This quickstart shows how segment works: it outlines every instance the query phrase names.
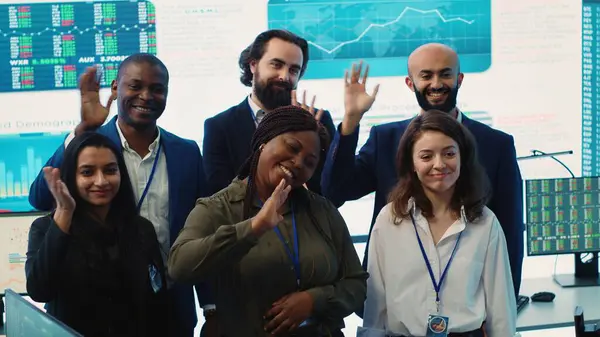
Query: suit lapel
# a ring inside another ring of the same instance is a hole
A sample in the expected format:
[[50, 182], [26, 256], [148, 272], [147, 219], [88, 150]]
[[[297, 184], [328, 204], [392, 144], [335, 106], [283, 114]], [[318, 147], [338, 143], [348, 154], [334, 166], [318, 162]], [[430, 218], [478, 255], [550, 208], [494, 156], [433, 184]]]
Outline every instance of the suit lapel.
[[475, 124], [474, 120], [471, 119], [467, 117], [463, 113], [462, 118], [462, 125], [466, 127], [473, 135], [479, 143], [486, 141], [480, 137], [479, 138], [478, 129], [480, 128], [474, 128]]
[[248, 98], [246, 98], [236, 107], [232, 116], [233, 118], [227, 127], [231, 127], [233, 132], [231, 134], [232, 148], [237, 149], [236, 156], [236, 162], [243, 163], [247, 158], [251, 150], [251, 146], [250, 142], [256, 129], [256, 125], [252, 115], [253, 113], [248, 102]]
[[465, 127], [469, 128], [472, 124], [472, 120], [465, 115], [464, 113], [460, 112], [462, 115], [462, 123]]
[[112, 140], [121, 152], [123, 151], [121, 139], [117, 130], [117, 116], [114, 116], [109, 123], [106, 124], [104, 128], [104, 132], [103, 132], [108, 138]]

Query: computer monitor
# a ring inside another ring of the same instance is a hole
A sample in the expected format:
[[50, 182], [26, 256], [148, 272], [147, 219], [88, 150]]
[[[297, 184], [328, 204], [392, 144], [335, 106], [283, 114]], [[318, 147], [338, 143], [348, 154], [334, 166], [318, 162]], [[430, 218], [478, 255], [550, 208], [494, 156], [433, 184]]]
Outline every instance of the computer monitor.
[[3, 223], [0, 227], [0, 297], [5, 289], [11, 289], [20, 294], [26, 294], [26, 281], [25, 270], [26, 254], [28, 246], [28, 238], [30, 227], [34, 217], [12, 216], [2, 216]]
[[[598, 272], [598, 253], [600, 249], [600, 177], [580, 177], [576, 178], [563, 178], [527, 180], [525, 186], [526, 223], [528, 256], [564, 254], [575, 254], [575, 274], [554, 275], [555, 282], [564, 287], [583, 286], [595, 286], [600, 285], [600, 280]], [[588, 252], [592, 259], [585, 259]]]
[[44, 312], [15, 292], [10, 289], [6, 289], [5, 294], [6, 316], [6, 322], [5, 327], [6, 337], [46, 336], [61, 337], [83, 337], [78, 333], [58, 320]]

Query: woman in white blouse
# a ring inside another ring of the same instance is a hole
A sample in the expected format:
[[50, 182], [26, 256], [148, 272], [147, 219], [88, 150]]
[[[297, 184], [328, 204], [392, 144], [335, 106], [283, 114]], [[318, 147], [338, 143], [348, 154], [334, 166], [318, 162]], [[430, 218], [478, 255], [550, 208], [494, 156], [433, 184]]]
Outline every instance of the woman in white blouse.
[[368, 254], [368, 268], [367, 299], [365, 303], [363, 328], [359, 328], [359, 336], [425, 336], [512, 337], [516, 330], [516, 304], [504, 234], [496, 217], [486, 206], [490, 192], [487, 176], [478, 162], [476, 144], [472, 134], [449, 114], [437, 111], [427, 111], [411, 121], [400, 142], [397, 158], [399, 182], [390, 195], [389, 202], [378, 215], [371, 236]]

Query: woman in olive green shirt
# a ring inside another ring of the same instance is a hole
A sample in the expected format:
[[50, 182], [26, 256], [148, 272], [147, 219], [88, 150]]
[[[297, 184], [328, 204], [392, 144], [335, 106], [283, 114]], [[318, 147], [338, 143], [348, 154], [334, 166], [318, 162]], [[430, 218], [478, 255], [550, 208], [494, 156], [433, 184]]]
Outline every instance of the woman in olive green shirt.
[[324, 160], [329, 140], [326, 132], [312, 114], [299, 107], [289, 106], [276, 109], [267, 114], [258, 126], [252, 140], [252, 154], [235, 180], [225, 189], [208, 198], [199, 199], [172, 248], [167, 268], [175, 281], [190, 282], [209, 281], [215, 294], [219, 327], [222, 336], [232, 337], [261, 336], [342, 336], [343, 319], [361, 307], [366, 297], [366, 284], [367, 274], [362, 268], [346, 225], [338, 211], [328, 200], [303, 188], [303, 184], [311, 177], [320, 160]]

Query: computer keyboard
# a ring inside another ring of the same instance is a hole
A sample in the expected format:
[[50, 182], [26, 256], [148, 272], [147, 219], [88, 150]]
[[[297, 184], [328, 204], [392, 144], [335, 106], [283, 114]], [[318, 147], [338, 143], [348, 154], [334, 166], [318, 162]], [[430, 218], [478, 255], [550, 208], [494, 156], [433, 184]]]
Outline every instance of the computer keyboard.
[[517, 313], [519, 313], [529, 302], [529, 297], [523, 295], [519, 295], [517, 299]]

